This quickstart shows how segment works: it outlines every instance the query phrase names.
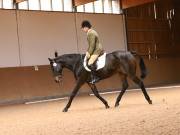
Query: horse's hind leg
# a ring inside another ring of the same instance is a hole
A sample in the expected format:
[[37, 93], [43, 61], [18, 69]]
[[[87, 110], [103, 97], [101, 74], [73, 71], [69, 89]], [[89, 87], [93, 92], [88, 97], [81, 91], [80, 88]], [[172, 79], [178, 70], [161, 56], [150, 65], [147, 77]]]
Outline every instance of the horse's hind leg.
[[121, 75], [122, 81], [122, 89], [118, 96], [116, 100], [115, 107], [118, 107], [119, 105], [119, 103], [123, 95], [128, 87], [128, 83], [127, 78], [124, 74], [122, 77]]
[[95, 96], [102, 101], [106, 108], [110, 108], [106, 100], [100, 96], [100, 95], [95, 85], [93, 84], [89, 84], [88, 82], [88, 84], [90, 87]]
[[142, 82], [137, 76], [133, 76], [135, 77], [131, 77], [134, 82], [140, 87], [144, 95], [146, 100], [147, 100], [149, 104], [152, 104], [152, 101], [149, 96], [144, 86], [143, 80]]

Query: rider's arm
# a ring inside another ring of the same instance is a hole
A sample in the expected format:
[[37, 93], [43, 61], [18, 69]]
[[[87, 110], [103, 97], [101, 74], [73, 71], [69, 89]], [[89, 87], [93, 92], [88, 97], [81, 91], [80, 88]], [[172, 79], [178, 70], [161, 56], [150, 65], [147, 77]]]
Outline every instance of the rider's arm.
[[91, 55], [92, 55], [95, 49], [96, 45], [96, 38], [95, 34], [91, 33], [89, 33], [87, 38], [88, 40], [89, 47], [88, 48], [87, 52]]

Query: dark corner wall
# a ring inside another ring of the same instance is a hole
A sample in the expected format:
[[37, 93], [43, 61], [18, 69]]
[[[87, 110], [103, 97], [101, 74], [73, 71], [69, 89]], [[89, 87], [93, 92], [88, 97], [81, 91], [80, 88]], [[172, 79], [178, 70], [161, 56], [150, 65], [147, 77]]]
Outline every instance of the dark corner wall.
[[132, 51], [136, 51], [140, 54], [145, 58], [149, 74], [145, 81], [146, 86], [149, 85], [158, 85], [162, 84], [163, 85], [176, 83], [180, 83], [180, 40], [179, 36], [180, 28], [179, 30], [180, 24], [179, 20], [180, 16], [180, 2], [177, 0], [157, 0], [156, 2], [152, 3], [145, 4], [140, 6], [129, 8], [125, 10], [127, 33], [128, 50]]

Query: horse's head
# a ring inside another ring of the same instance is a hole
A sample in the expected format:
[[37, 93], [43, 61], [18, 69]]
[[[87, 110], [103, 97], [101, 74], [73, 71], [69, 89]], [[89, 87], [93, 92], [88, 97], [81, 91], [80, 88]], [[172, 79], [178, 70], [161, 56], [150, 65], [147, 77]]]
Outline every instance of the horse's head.
[[60, 56], [59, 57], [57, 52], [55, 52], [55, 53], [55, 58], [53, 59], [48, 58], [50, 63], [52, 72], [53, 72], [53, 76], [55, 77], [55, 81], [58, 82], [62, 81], [62, 72], [63, 68], [67, 68], [73, 72], [76, 72], [74, 71], [75, 67], [75, 65], [76, 67], [79, 61], [80, 63], [81, 55], [77, 54], [65, 54]]
[[[62, 77], [63, 63], [62, 65], [61, 61], [57, 61], [57, 59], [56, 58], [54, 59], [48, 58], [51, 66], [51, 71], [52, 69], [53, 75], [54, 77], [56, 82], [58, 83], [62, 81]], [[58, 57], [57, 56], [57, 55], [55, 52], [55, 57]]]

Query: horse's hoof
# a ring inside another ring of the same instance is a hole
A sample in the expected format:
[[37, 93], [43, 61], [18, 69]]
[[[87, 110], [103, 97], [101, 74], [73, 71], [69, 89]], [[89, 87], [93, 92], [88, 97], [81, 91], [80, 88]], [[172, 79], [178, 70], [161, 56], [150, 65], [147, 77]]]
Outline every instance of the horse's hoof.
[[67, 112], [68, 110], [69, 109], [65, 108], [64, 107], [63, 112]]
[[148, 103], [151, 104], [152, 104], [152, 100], [149, 100]]
[[106, 109], [110, 108], [109, 104], [108, 106], [107, 104]]
[[116, 102], [115, 107], [118, 107], [119, 105], [119, 103], [117, 103]]

